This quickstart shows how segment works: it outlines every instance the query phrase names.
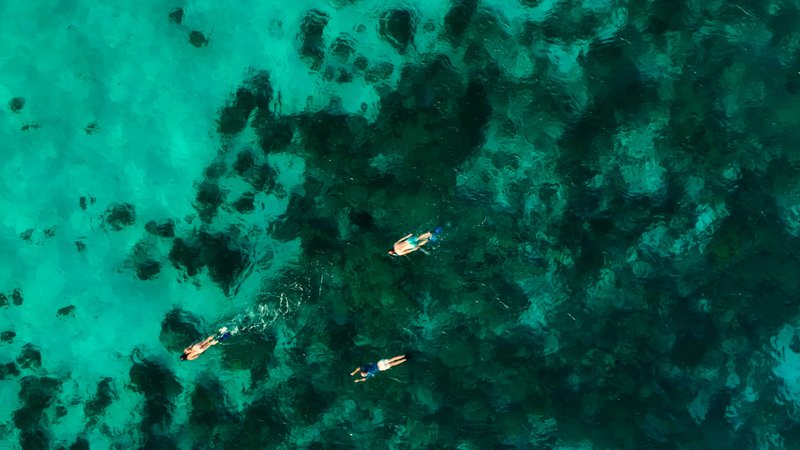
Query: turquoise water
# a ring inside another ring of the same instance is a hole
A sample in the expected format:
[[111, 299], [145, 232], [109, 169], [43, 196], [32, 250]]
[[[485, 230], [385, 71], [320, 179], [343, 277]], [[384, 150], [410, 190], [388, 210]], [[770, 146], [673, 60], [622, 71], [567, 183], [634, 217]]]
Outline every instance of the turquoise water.
[[[374, 448], [543, 449], [797, 449], [800, 436], [800, 256], [800, 183], [797, 146], [800, 121], [800, 8], [795, 2], [637, 2], [516, 0], [417, 2], [350, 0], [275, 2], [91, 2], [43, 0], [0, 4], [0, 132], [2, 136], [0, 308], [0, 436], [4, 448], [37, 449]], [[387, 255], [397, 238], [443, 227], [441, 238], [404, 258]], [[353, 384], [352, 369], [403, 353], [409, 361], [364, 383]], [[236, 333], [193, 361], [179, 361], [180, 351], [226, 325]]]

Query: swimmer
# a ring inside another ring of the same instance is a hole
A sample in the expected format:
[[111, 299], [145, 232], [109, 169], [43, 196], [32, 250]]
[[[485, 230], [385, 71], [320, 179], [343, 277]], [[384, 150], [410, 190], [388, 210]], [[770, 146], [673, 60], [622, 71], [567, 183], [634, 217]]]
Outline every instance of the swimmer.
[[220, 335], [214, 335], [210, 336], [203, 341], [186, 348], [180, 358], [182, 360], [192, 360], [196, 359], [211, 346], [215, 345], [231, 336], [232, 334], [225, 326], [219, 330]]
[[387, 360], [388, 359], [383, 359], [375, 363], [357, 368], [349, 375], [353, 376], [360, 371], [361, 378], [354, 381], [356, 383], [365, 381], [370, 378], [375, 376], [378, 372], [387, 370], [395, 366], [406, 362], [405, 355], [400, 355]]
[[427, 254], [429, 253], [424, 250], [421, 247], [429, 242], [435, 242], [438, 240], [439, 236], [442, 231], [442, 227], [438, 227], [432, 232], [428, 232], [416, 237], [412, 234], [410, 234], [399, 240], [394, 244], [393, 249], [388, 252], [390, 256], [401, 256], [406, 255], [416, 250], [420, 250]]
[[393, 256], [402, 256], [421, 249], [421, 247], [429, 242], [434, 235], [430, 231], [415, 237], [412, 233], [399, 240], [394, 244], [393, 249], [389, 251], [389, 254]]

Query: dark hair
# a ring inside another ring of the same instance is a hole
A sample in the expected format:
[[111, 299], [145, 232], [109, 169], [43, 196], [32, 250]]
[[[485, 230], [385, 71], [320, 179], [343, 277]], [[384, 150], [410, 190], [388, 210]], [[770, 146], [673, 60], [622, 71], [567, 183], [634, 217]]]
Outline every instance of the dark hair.
[[186, 353], [180, 355], [180, 360], [187, 360], [188, 356], [189, 355], [185, 354]]

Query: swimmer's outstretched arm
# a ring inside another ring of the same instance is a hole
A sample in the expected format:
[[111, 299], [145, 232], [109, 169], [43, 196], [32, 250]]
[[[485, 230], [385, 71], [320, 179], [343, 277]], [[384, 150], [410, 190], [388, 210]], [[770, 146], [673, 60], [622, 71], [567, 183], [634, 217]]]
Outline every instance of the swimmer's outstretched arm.
[[[366, 381], [366, 377], [362, 377], [362, 378], [354, 380], [354, 383], [362, 382]], [[361, 369], [362, 368], [358, 367], [350, 374], [352, 376], [359, 372]]]

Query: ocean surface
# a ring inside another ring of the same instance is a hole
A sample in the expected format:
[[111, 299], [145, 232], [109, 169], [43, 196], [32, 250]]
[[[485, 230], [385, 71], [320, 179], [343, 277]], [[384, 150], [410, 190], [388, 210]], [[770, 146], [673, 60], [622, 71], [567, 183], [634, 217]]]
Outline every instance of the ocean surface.
[[[581, 449], [800, 449], [800, 6], [797, 1], [397, 0], [156, 1], [4, 0], [0, 11], [0, 449]], [[442, 227], [437, 240], [402, 258], [387, 254], [397, 239]], [[181, 351], [226, 327], [234, 334], [192, 361], [180, 361]], [[353, 369], [403, 354], [408, 362], [356, 384]]]

